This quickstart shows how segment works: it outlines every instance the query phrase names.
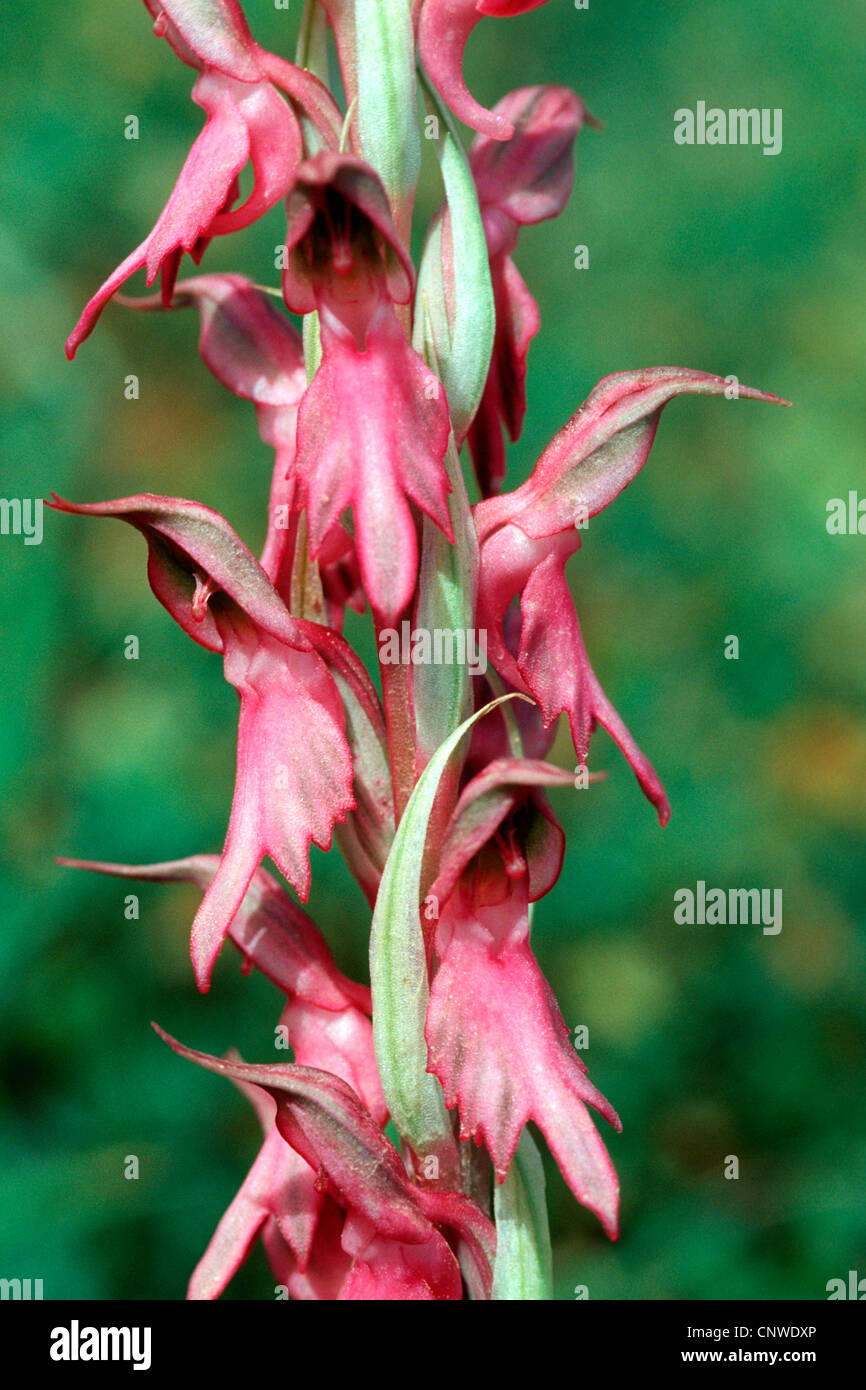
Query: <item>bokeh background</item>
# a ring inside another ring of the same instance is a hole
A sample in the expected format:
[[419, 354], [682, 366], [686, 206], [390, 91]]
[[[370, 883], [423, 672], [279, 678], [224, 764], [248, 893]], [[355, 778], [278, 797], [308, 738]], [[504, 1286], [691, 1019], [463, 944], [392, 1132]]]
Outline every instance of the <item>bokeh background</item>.
[[[535, 946], [570, 1023], [589, 1026], [591, 1076], [623, 1116], [623, 1135], [606, 1135], [623, 1184], [623, 1236], [614, 1247], [550, 1172], [558, 1297], [633, 1299], [823, 1298], [827, 1280], [866, 1268], [864, 1087], [865, 537], [827, 535], [826, 501], [865, 486], [863, 412], [866, 186], [861, 115], [866, 36], [856, 0], [810, 10], [778, 0], [593, 4], [585, 12], [555, 0], [521, 20], [483, 23], [470, 44], [466, 73], [484, 101], [532, 81], [561, 81], [577, 88], [605, 128], [580, 135], [575, 193], [561, 220], [524, 232], [516, 259], [542, 309], [542, 332], [531, 353], [528, 425], [510, 460], [517, 481], [598, 379], [612, 370], [671, 363], [727, 374], [794, 400], [793, 408], [686, 398], [669, 406], [645, 472], [590, 529], [572, 571], [588, 648], [604, 685], [665, 780], [674, 816], [662, 833], [622, 759], [600, 731], [592, 759], [611, 776], [589, 794], [553, 794], [570, 843], [561, 882], [536, 913]], [[243, 978], [227, 948], [208, 999], [196, 995], [186, 951], [195, 890], [142, 885], [140, 920], [124, 920], [125, 885], [57, 868], [54, 854], [151, 861], [221, 846], [233, 782], [236, 701], [215, 658], [189, 642], [149, 593], [142, 542], [126, 528], [46, 513], [42, 546], [0, 537], [4, 892], [0, 948], [3, 1131], [0, 1276], [43, 1278], [46, 1298], [181, 1298], [188, 1275], [259, 1146], [246, 1102], [218, 1079], [178, 1061], [149, 1031], [151, 1018], [196, 1047], [271, 1061], [278, 999], [266, 981]], [[112, 306], [72, 367], [61, 346], [85, 299], [154, 222], [201, 121], [189, 98], [191, 74], [154, 38], [141, 0], [80, 0], [72, 7], [38, 1], [5, 14], [0, 114], [5, 135], [0, 210], [3, 496], [97, 499], [148, 490], [198, 498], [223, 512], [255, 550], [262, 541], [270, 461], [249, 407], [226, 394], [199, 362], [193, 316], [136, 316]], [[783, 109], [783, 153], [674, 145], [673, 111], [698, 102]], [[784, 930], [675, 926], [672, 894], [696, 883], [784, 890]], [[315, 853], [312, 907], [345, 970], [364, 973], [367, 920], [361, 896], [335, 857]], [[277, 209], [255, 229], [210, 248], [205, 265], [270, 279], [282, 218]], [[261, 43], [291, 56], [301, 7], [248, 0], [247, 15]], [[274, 1281], [257, 1251], [227, 1296], [269, 1298]], [[426, 217], [440, 196], [431, 166], [418, 205]], [[590, 269], [573, 269], [575, 245], [589, 246]], [[140, 140], [123, 139], [126, 115], [139, 116]], [[139, 636], [140, 660], [123, 659], [126, 635]], [[126, 374], [139, 376], [140, 399], [124, 399]], [[124, 1180], [125, 1156], [139, 1157], [140, 1179]], [[739, 1180], [724, 1180], [726, 1155], [739, 1157]], [[739, 661], [722, 655], [727, 635], [739, 636]]]

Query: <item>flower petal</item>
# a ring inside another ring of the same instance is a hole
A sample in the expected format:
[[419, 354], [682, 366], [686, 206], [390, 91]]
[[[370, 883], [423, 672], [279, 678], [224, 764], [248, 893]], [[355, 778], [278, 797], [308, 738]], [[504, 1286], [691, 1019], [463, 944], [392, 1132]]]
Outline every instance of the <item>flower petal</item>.
[[469, 92], [462, 75], [463, 54], [471, 33], [485, 13], [503, 17], [520, 14], [541, 4], [543, 0], [499, 0], [497, 9], [486, 8], [481, 0], [476, 5], [476, 0], [424, 0], [419, 19], [418, 40], [420, 58], [436, 90], [458, 118], [473, 129], [500, 140], [510, 139], [514, 128], [506, 118], [482, 107]]
[[632, 481], [647, 460], [664, 406], [680, 394], [717, 395], [790, 404], [777, 397], [707, 373], [679, 368], [662, 367], [615, 374], [603, 379], [545, 450], [526, 483], [512, 493], [480, 502], [474, 512], [482, 541], [498, 527], [515, 521], [530, 538], [546, 537], [572, 529], [578, 517], [591, 518], [607, 506]]
[[433, 1228], [418, 1206], [417, 1198], [396, 1151], [348, 1084], [323, 1071], [288, 1064], [256, 1066], [226, 1061], [185, 1047], [153, 1024], [159, 1035], [180, 1055], [211, 1071], [264, 1088], [277, 1104], [277, 1123], [283, 1137], [325, 1177], [343, 1204], [366, 1217], [378, 1232], [395, 1240], [418, 1243], [428, 1240]]
[[585, 1068], [570, 1044], [567, 1028], [529, 948], [524, 889], [494, 908], [477, 908], [463, 889], [452, 898], [441, 920], [437, 944], [441, 961], [431, 989], [426, 1033], [430, 1051], [430, 1070], [441, 1079], [448, 1106], [459, 1105], [462, 1138], [473, 1137], [487, 1146], [500, 1181], [504, 1179], [525, 1123], [531, 1118], [540, 1126], [566, 1179], [579, 1200], [597, 1214], [609, 1235], [615, 1236], [619, 1186], [609, 1157], [585, 1107], [591, 1104], [619, 1129], [616, 1113], [586, 1078]]
[[453, 540], [447, 497], [449, 484], [443, 464], [449, 430], [447, 406], [439, 383], [406, 341], [391, 310], [385, 306], [369, 327], [366, 350], [361, 352], [348, 334], [323, 332], [323, 359], [299, 409], [296, 469], [309, 519], [312, 552], [315, 556], [330, 529], [350, 504], [354, 510], [356, 544], [365, 591], [373, 609], [388, 625], [394, 623], [411, 598], [417, 577], [418, 553], [415, 525], [406, 499], [412, 500]]
[[566, 86], [544, 85], [517, 89], [498, 102], [493, 112], [513, 125], [515, 134], [506, 142], [483, 135], [477, 137], [470, 152], [470, 161], [482, 208], [495, 208], [519, 225], [528, 225], [559, 216], [570, 196], [574, 175], [573, 144], [584, 123], [596, 124], [580, 98]]

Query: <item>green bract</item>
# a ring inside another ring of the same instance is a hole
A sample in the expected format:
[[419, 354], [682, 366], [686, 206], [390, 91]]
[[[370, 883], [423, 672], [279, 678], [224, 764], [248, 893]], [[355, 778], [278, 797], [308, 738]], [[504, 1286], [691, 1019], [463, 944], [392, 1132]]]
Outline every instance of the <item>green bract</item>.
[[403, 815], [383, 873], [371, 927], [370, 959], [375, 1051], [386, 1102], [400, 1134], [418, 1157], [436, 1156], [442, 1173], [443, 1161], [450, 1168], [456, 1166], [456, 1150], [440, 1082], [427, 1071], [427, 1048], [424, 1031], [429, 992], [425, 945], [419, 914], [422, 864], [428, 825], [440, 780], [459, 741], [482, 718], [511, 695], [492, 702], [460, 725], [433, 755], [418, 782]]

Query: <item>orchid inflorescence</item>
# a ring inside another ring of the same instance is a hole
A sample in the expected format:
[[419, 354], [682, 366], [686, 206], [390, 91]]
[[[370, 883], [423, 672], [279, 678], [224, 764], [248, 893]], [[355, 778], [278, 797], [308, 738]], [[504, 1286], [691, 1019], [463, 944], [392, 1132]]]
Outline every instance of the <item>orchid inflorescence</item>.
[[[179, 1054], [234, 1080], [255, 1107], [265, 1134], [260, 1152], [191, 1278], [189, 1298], [217, 1299], [260, 1236], [282, 1295], [297, 1299], [551, 1298], [551, 1258], [540, 1156], [527, 1124], [535, 1122], [574, 1195], [616, 1237], [619, 1181], [587, 1106], [619, 1129], [617, 1113], [592, 1084], [530, 945], [531, 906], [553, 888], [564, 858], [564, 836], [544, 789], [574, 785], [574, 774], [545, 760], [564, 713], [585, 782], [591, 734], [600, 723], [620, 748], [663, 825], [670, 813], [661, 782], [600, 686], [585, 648], [564, 568], [589, 520], [609, 504], [645, 464], [664, 405], [681, 393], [728, 395], [729, 379], [672, 367], [608, 375], [546, 447], [523, 485], [507, 492], [505, 434], [517, 441], [525, 415], [527, 355], [540, 313], [512, 258], [522, 228], [561, 214], [572, 188], [574, 139], [593, 117], [565, 86], [521, 87], [486, 111], [462, 79], [463, 48], [476, 23], [534, 10], [542, 0], [307, 0], [296, 64], [260, 48], [235, 0], [145, 0], [157, 33], [197, 73], [192, 95], [207, 117], [156, 226], [89, 301], [66, 347], [71, 358], [123, 283], [140, 268], [159, 294], [123, 302], [141, 310], [198, 311], [202, 361], [227, 389], [255, 406], [259, 435], [275, 451], [266, 543], [258, 561], [222, 516], [195, 501], [146, 494], [88, 505], [54, 499], [60, 511], [123, 519], [146, 537], [151, 590], [189, 637], [219, 655], [240, 700], [236, 785], [223, 852], [144, 866], [64, 861], [126, 878], [191, 881], [203, 891], [190, 942], [195, 979], [205, 992], [225, 937], [283, 994], [280, 1022], [295, 1061], [260, 1065], [195, 1052], [158, 1031]], [[370, 989], [342, 975], [316, 925], [262, 862], [267, 856], [303, 903], [311, 892], [310, 843], [329, 850], [334, 836], [371, 909]], [[185, 254], [199, 265], [211, 239], [245, 227], [283, 201], [288, 225], [277, 257], [283, 302], [242, 274], [179, 275]], [[412, 633], [482, 633], [489, 668], [447, 659], [387, 660], [383, 636], [409, 626]], [[408, 250], [423, 126], [438, 155], [445, 193], [416, 270]], [[371, 614], [380, 645], [380, 692], [342, 633], [346, 607]], [[333, 32], [347, 110], [326, 85], [328, 30]], [[467, 157], [452, 117], [477, 132]], [[238, 175], [251, 164], [254, 184], [241, 201]], [[739, 397], [777, 399], [740, 385]]]

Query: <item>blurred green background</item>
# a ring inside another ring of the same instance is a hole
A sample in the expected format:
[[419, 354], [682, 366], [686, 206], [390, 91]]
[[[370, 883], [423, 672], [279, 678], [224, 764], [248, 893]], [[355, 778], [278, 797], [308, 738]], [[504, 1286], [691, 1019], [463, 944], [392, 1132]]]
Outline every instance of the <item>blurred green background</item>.
[[[622, 1114], [624, 1134], [605, 1133], [623, 1185], [623, 1236], [614, 1247], [552, 1172], [550, 1190], [559, 1298], [586, 1283], [592, 1299], [824, 1298], [827, 1280], [866, 1266], [863, 986], [866, 798], [864, 537], [827, 535], [826, 501], [865, 486], [863, 421], [866, 177], [862, 155], [863, 8], [851, 0], [813, 10], [775, 0], [592, 4], [587, 12], [557, 0], [533, 14], [479, 27], [466, 57], [471, 88], [489, 104], [513, 86], [549, 80], [574, 86], [606, 127], [580, 135], [576, 190], [561, 220], [523, 233], [516, 260], [541, 306], [542, 330], [531, 355], [528, 425], [510, 460], [517, 481], [597, 380], [613, 370], [669, 363], [719, 372], [793, 399], [793, 409], [687, 398], [669, 406], [645, 472], [590, 529], [572, 572], [588, 649], [605, 688], [665, 780], [674, 816], [662, 833], [622, 759], [601, 731], [592, 758], [611, 775], [587, 796], [553, 794], [570, 839], [562, 880], [536, 913], [535, 943], [569, 1023], [589, 1026], [591, 1077]], [[178, 1060], [149, 1031], [152, 1018], [195, 1047], [272, 1061], [278, 997], [262, 979], [244, 979], [227, 947], [208, 998], [196, 994], [187, 955], [194, 889], [140, 886], [141, 920], [124, 920], [125, 885], [56, 868], [53, 854], [147, 861], [220, 848], [233, 786], [236, 699], [216, 658], [190, 643], [149, 593], [142, 541], [125, 528], [46, 512], [42, 546], [2, 536], [3, 699], [2, 1148], [0, 1276], [43, 1278], [45, 1297], [176, 1298], [259, 1146], [256, 1121], [229, 1085]], [[113, 305], [71, 367], [62, 343], [89, 294], [155, 222], [201, 119], [189, 96], [192, 74], [153, 36], [141, 0], [80, 0], [72, 7], [39, 1], [7, 12], [0, 110], [6, 138], [0, 204], [4, 496], [98, 499], [148, 490], [198, 498], [223, 512], [254, 550], [263, 538], [270, 461], [248, 406], [229, 397], [201, 365], [193, 316], [137, 317]], [[673, 892], [703, 879], [712, 886], [782, 888], [785, 925], [776, 938], [751, 927], [679, 927], [673, 923]], [[784, 109], [783, 152], [674, 145], [673, 111], [696, 103]], [[315, 853], [312, 907], [345, 970], [364, 973], [368, 919], [361, 896], [336, 859]], [[277, 208], [260, 226], [211, 246], [204, 265], [271, 281], [282, 216]], [[260, 43], [291, 56], [301, 7], [248, 0], [247, 15]], [[274, 1281], [258, 1251], [229, 1290], [232, 1297], [271, 1298]], [[427, 168], [419, 208], [426, 218], [439, 200], [435, 170]], [[140, 660], [124, 660], [125, 635], [140, 637]], [[140, 140], [123, 139], [126, 115], [140, 117]], [[123, 398], [127, 373], [140, 377], [140, 400]], [[575, 245], [589, 246], [590, 269], [573, 269]], [[141, 1178], [124, 1180], [124, 1156], [139, 1157]], [[726, 635], [739, 636], [739, 661], [723, 659]], [[722, 1176], [729, 1154], [739, 1156], [739, 1180]]]

